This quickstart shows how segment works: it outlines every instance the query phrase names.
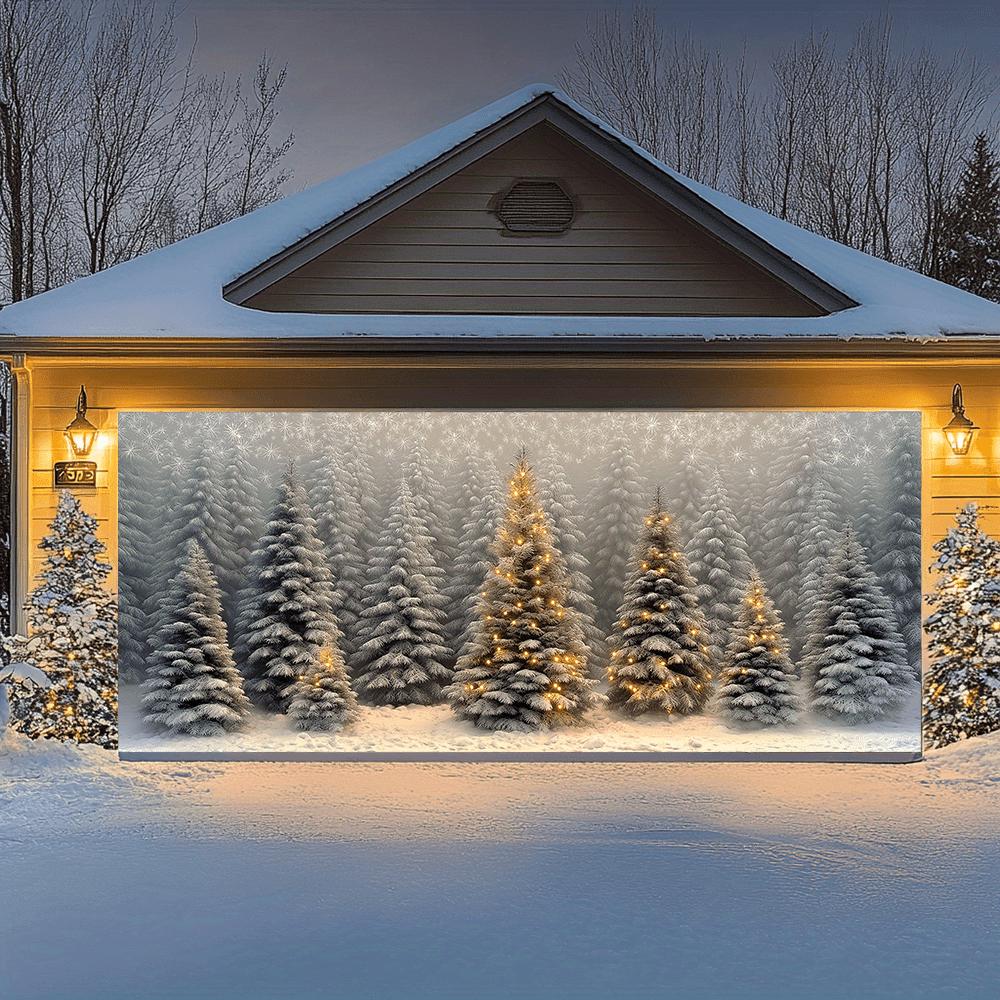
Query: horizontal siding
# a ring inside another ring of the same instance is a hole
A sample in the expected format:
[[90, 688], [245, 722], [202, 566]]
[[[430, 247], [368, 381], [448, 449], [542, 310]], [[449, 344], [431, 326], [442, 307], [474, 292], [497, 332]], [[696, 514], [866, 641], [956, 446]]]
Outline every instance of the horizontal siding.
[[[651, 286], [655, 293], [664, 281], [674, 286], [712, 282], [715, 290], [729, 286], [744, 288], [760, 285], [749, 269], [721, 278], [713, 264], [688, 262], [671, 266], [670, 278], [664, 279], [662, 263], [631, 263], [581, 262], [575, 265], [569, 279], [562, 263], [548, 261], [526, 262], [514, 251], [504, 263], [502, 274], [492, 282], [506, 284], [544, 278], [556, 292], [559, 281], [568, 287], [585, 283], [608, 287], [602, 294], [614, 291], [624, 283], [640, 283]], [[482, 277], [482, 263], [461, 260], [450, 263], [444, 275], [439, 262], [395, 259], [387, 261], [339, 261], [333, 269], [326, 261], [298, 269], [293, 277], [285, 279], [289, 291], [302, 292], [321, 282], [328, 282], [334, 275], [345, 288], [353, 280], [369, 280], [374, 274], [381, 283], [396, 281], [451, 282], [471, 280], [486, 284]]]
[[[513, 315], [518, 314], [576, 316], [598, 315], [695, 316], [761, 316], [800, 315], [793, 306], [777, 303], [763, 296], [752, 298], [734, 296], [678, 295], [668, 297], [644, 295], [631, 292], [626, 282], [615, 294], [604, 296], [583, 291], [576, 295], [564, 293], [556, 300], [528, 293], [521, 295], [479, 291], [479, 283], [470, 283], [471, 287], [448, 294], [400, 294], [383, 291], [376, 297], [370, 294], [294, 295], [295, 311], [315, 313], [466, 315], [481, 313], [491, 315]], [[290, 298], [278, 295], [255, 296], [255, 308], [280, 312], [288, 311]]]
[[[482, 272], [478, 265], [500, 265], [516, 274], [530, 275], [535, 268], [538, 275], [546, 275], [554, 269], [565, 275], [567, 266], [589, 277], [600, 277], [601, 273], [615, 275], [622, 270], [656, 268], [653, 276], [662, 275], [665, 267], [674, 275], [694, 275], [705, 278], [718, 273], [717, 264], [709, 253], [698, 254], [679, 242], [675, 246], [652, 240], [645, 246], [633, 240], [626, 259], [614, 259], [612, 239], [606, 246], [590, 242], [570, 244], [568, 233], [563, 243], [556, 243], [554, 238], [523, 240], [507, 239], [491, 244], [445, 244], [426, 241], [412, 231], [401, 233], [399, 242], [391, 247], [379, 242], [352, 242], [349, 247], [339, 247], [296, 269], [295, 276], [350, 277], [387, 273], [409, 273], [402, 269], [413, 266], [413, 275], [432, 276], [442, 273], [442, 265], [448, 265], [448, 274], [462, 273], [464, 269], [475, 269], [470, 276], [479, 276]], [[735, 262], [728, 275], [758, 275], [752, 267]], [[365, 265], [382, 265], [381, 271]]]
[[[717, 278], [700, 280], [672, 276], [670, 280], [644, 280], [630, 275], [624, 269], [619, 277], [596, 279], [583, 276], [549, 278], [545, 282], [552, 296], [558, 296], [557, 307], [563, 300], [589, 297], [606, 299], [624, 296], [661, 300], [666, 298], [691, 299], [704, 296], [705, 289], [710, 289], [710, 298], [767, 300], [766, 292], [758, 282]], [[380, 277], [378, 302], [403, 296], [446, 298], [466, 295], [491, 296], [498, 298], [529, 297], [533, 283], [532, 278], [504, 273], [496, 279], [470, 278], [457, 276], [427, 277], [415, 280], [411, 277]], [[339, 296], [360, 299], [367, 295], [371, 287], [370, 281], [359, 276], [338, 280], [336, 295], [331, 297], [327, 278], [298, 277], [286, 279], [285, 284], [290, 294], [323, 299]]]
[[[991, 369], [956, 369], [936, 375], [934, 382], [935, 395], [941, 405], [924, 410], [923, 502], [924, 530], [924, 591], [929, 593], [936, 581], [927, 569], [937, 556], [933, 547], [955, 524], [955, 512], [972, 502], [980, 507], [979, 526], [988, 533], [1000, 539], [1000, 408], [996, 404], [1000, 396], [1000, 365]], [[967, 456], [954, 456], [940, 430], [953, 418], [950, 405], [952, 385], [959, 380], [963, 385], [967, 416], [980, 426]]]
[[376, 223], [328, 253], [340, 252], [348, 259], [355, 259], [354, 249], [375, 245], [384, 247], [401, 246], [401, 253], [408, 253], [410, 245], [438, 247], [445, 263], [455, 254], [464, 255], [467, 247], [480, 247], [495, 250], [501, 248], [527, 252], [534, 248], [565, 249], [565, 253], [551, 255], [551, 260], [572, 266], [578, 249], [594, 248], [603, 251], [604, 260], [629, 261], [634, 248], [668, 248], [681, 250], [680, 261], [690, 260], [718, 263], [718, 255], [708, 246], [692, 246], [684, 240], [683, 234], [652, 229], [583, 231], [572, 228], [559, 235], [515, 236], [503, 237], [499, 231], [471, 227], [455, 228], [445, 231], [432, 227], [390, 227]]
[[[651, 198], [547, 127], [540, 125], [456, 174], [247, 300], [248, 307], [278, 312], [591, 315], [730, 315], [763, 316], [815, 315], [817, 310], [795, 292]], [[576, 213], [572, 226], [564, 233], [540, 235], [508, 234], [489, 209], [496, 194], [521, 177], [558, 177], [574, 200]]]

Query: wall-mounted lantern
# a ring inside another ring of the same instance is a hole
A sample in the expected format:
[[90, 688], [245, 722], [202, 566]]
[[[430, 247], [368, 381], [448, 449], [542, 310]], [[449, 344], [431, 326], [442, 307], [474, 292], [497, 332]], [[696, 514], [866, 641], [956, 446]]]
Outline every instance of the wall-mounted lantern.
[[93, 461], [79, 461], [89, 455], [98, 436], [98, 429], [86, 418], [87, 404], [85, 389], [81, 384], [75, 417], [65, 430], [64, 434], [70, 445], [73, 454], [79, 460], [54, 463], [54, 488], [96, 487], [97, 466]]
[[86, 457], [90, 452], [96, 439], [98, 432], [97, 428], [86, 419], [87, 403], [85, 389], [81, 384], [75, 419], [66, 427], [65, 435], [69, 441], [74, 454], [78, 458]]
[[965, 416], [963, 403], [962, 388], [960, 384], [956, 383], [953, 389], [953, 397], [952, 401], [953, 417], [949, 424], [943, 428], [943, 432], [954, 454], [959, 456], [967, 454], [976, 430], [980, 429], [972, 421]]

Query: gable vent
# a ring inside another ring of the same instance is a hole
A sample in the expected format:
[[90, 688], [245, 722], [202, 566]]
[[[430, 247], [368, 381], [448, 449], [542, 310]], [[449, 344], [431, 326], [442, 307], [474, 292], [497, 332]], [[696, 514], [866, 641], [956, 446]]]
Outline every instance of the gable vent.
[[566, 230], [572, 222], [575, 214], [573, 202], [569, 196], [557, 182], [548, 180], [523, 180], [515, 183], [502, 198], [497, 208], [497, 216], [510, 232], [558, 232]]

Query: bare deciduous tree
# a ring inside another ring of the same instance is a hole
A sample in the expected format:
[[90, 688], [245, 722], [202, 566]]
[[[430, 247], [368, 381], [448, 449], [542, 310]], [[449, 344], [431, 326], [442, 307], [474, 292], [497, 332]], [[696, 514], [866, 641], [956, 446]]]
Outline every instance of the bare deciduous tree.
[[983, 64], [958, 51], [946, 66], [930, 48], [926, 47], [908, 63], [907, 90], [910, 126], [910, 166], [907, 189], [913, 212], [913, 223], [908, 256], [916, 269], [935, 277], [940, 273], [940, 244], [942, 221], [946, 206], [959, 180], [963, 167], [962, 157], [982, 123], [984, 110], [997, 88], [996, 80]]
[[56, 250], [60, 242], [56, 232], [69, 177], [66, 158], [62, 153], [74, 119], [74, 94], [84, 50], [80, 43], [90, 12], [90, 4], [61, 5], [39, 0], [0, 0], [0, 205], [3, 215], [3, 239], [11, 300], [16, 301], [57, 284], [62, 277], [60, 266], [64, 259]]
[[771, 57], [769, 79], [756, 84], [744, 52], [731, 75], [721, 54], [710, 55], [688, 35], [665, 44], [653, 8], [640, 1], [626, 26], [620, 7], [588, 24], [588, 47], [576, 46], [576, 67], [561, 74], [562, 86], [629, 138], [681, 172], [787, 220], [838, 241], [936, 276], [940, 269], [941, 218], [962, 170], [961, 154], [983, 123], [996, 82], [982, 64], [959, 53], [946, 65], [928, 47], [918, 52], [898, 51], [887, 12], [875, 16], [860, 29], [848, 50], [839, 53], [828, 33], [815, 33]]
[[191, 56], [184, 70], [177, 71], [173, 6], [157, 21], [155, 9], [136, 0], [110, 3], [90, 45], [84, 65], [82, 93], [84, 115], [79, 132], [79, 159], [80, 199], [87, 250], [87, 268], [91, 274], [156, 246], [157, 228], [183, 166], [189, 132], [186, 119], [190, 82]]
[[241, 142], [240, 158], [241, 164], [238, 209], [237, 214], [242, 215], [272, 200], [281, 184], [288, 178], [288, 174], [280, 169], [280, 161], [295, 140], [291, 134], [275, 148], [270, 142], [271, 130], [277, 116], [276, 99], [286, 79], [287, 67], [282, 67], [275, 78], [271, 79], [271, 61], [265, 53], [257, 67], [252, 90], [252, 97], [239, 99], [244, 116], [237, 127]]
[[657, 25], [654, 9], [641, 4], [634, 8], [630, 24], [623, 26], [620, 7], [588, 24], [589, 49], [576, 45], [577, 67], [560, 74], [560, 83], [618, 131], [685, 175], [709, 184], [719, 184], [731, 132], [729, 80], [721, 52], [709, 53], [689, 35], [672, 34], [669, 46], [664, 46], [663, 35]]
[[94, 0], [0, 0], [0, 235], [4, 268], [0, 280], [13, 302], [217, 224], [273, 200], [288, 175], [282, 160], [292, 143], [292, 136], [275, 145], [272, 138], [285, 71], [272, 78], [266, 53], [258, 67], [252, 92], [244, 98], [238, 81], [194, 76], [193, 48], [185, 55], [178, 53], [173, 5], [160, 11], [147, 0], [109, 0], [98, 8]]

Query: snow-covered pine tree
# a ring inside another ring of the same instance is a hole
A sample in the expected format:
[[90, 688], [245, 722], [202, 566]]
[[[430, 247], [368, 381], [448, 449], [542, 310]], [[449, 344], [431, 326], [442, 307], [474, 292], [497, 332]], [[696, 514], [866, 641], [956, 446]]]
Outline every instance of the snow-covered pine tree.
[[874, 469], [869, 465], [865, 469], [862, 481], [854, 505], [853, 527], [859, 543], [868, 555], [873, 566], [877, 566], [880, 546], [879, 537], [882, 524], [885, 518], [885, 511], [883, 505], [885, 498], [885, 489]]
[[424, 541], [426, 534], [406, 477], [401, 481], [373, 558], [376, 577], [366, 588], [360, 631], [365, 639], [352, 660], [353, 686], [362, 702], [378, 706], [425, 705], [443, 701], [443, 689], [452, 679], [453, 671], [445, 662], [452, 657], [443, 640], [441, 615], [434, 578], [427, 571], [432, 564]]
[[220, 559], [217, 575], [224, 620], [230, 633], [235, 631], [238, 620], [241, 593], [246, 585], [248, 569], [255, 541], [261, 536], [262, 520], [258, 494], [260, 474], [244, 441], [234, 441], [225, 455], [221, 477], [223, 518], [221, 542], [225, 549], [225, 557]]
[[459, 658], [467, 653], [473, 638], [474, 623], [477, 619], [477, 607], [483, 582], [493, 567], [492, 544], [502, 508], [502, 495], [496, 475], [472, 464], [468, 469], [466, 514], [459, 536], [458, 553], [449, 590], [452, 607], [455, 611], [457, 623], [456, 653]]
[[[432, 586], [432, 593], [427, 596], [439, 609], [441, 633], [445, 643], [444, 664], [450, 672], [454, 669], [455, 661], [454, 647], [457, 643], [457, 616], [451, 604], [448, 582], [454, 562], [457, 544], [454, 530], [446, 513], [445, 488], [430, 468], [430, 458], [426, 453], [414, 454], [404, 465], [404, 475], [408, 482], [412, 500], [417, 516], [416, 526], [420, 532], [420, 540], [427, 554], [423, 571]], [[369, 582], [377, 582], [378, 570]]]
[[227, 527], [226, 499], [221, 464], [213, 449], [203, 444], [186, 463], [186, 472], [181, 481], [180, 489], [167, 516], [165, 535], [171, 552], [171, 568], [169, 578], [172, 579], [177, 567], [186, 557], [186, 541], [192, 538], [198, 542], [213, 571], [213, 576], [217, 577], [221, 567], [228, 569], [231, 557]]
[[597, 626], [604, 635], [612, 630], [615, 613], [629, 569], [628, 557], [641, 516], [643, 495], [636, 461], [630, 443], [622, 437], [612, 443], [607, 460], [591, 485], [588, 497], [588, 531], [591, 541], [589, 560], [592, 569], [593, 594], [598, 613]]
[[226, 501], [219, 461], [214, 452], [204, 443], [186, 460], [180, 456], [170, 473], [163, 498], [162, 528], [159, 533], [161, 551], [157, 566], [158, 572], [153, 582], [154, 592], [153, 606], [149, 619], [149, 646], [155, 651], [163, 627], [173, 610], [161, 606], [179, 566], [186, 558], [186, 542], [191, 539], [197, 540], [217, 580], [220, 573], [228, 577], [231, 555], [226, 529]]
[[228, 644], [225, 624], [222, 618], [219, 590], [211, 568], [198, 542], [192, 538], [185, 542], [177, 571], [161, 604], [162, 618], [158, 640], [150, 662], [149, 677], [142, 685], [148, 692], [139, 702], [146, 720], [174, 733], [201, 736], [214, 736], [242, 729], [250, 718], [250, 706]]
[[118, 681], [137, 683], [145, 679], [150, 619], [157, 596], [153, 590], [153, 581], [157, 578], [154, 548], [158, 512], [156, 492], [150, 486], [155, 480], [153, 460], [145, 448], [135, 447], [119, 452], [118, 483], [119, 536], [118, 541], [119, 628], [118, 645]]
[[719, 676], [716, 702], [721, 718], [728, 721], [756, 725], [768, 725], [797, 722], [800, 705], [791, 677], [791, 666], [782, 644], [782, 623], [758, 573], [752, 567], [743, 600], [739, 607], [731, 638]]
[[442, 582], [448, 578], [457, 552], [457, 537], [452, 522], [454, 498], [450, 496], [446, 485], [433, 467], [432, 459], [425, 450], [411, 450], [410, 457], [404, 464], [403, 472], [410, 484], [413, 501], [433, 542], [433, 546], [430, 552], [436, 565], [440, 568]]
[[933, 547], [940, 554], [930, 568], [938, 575], [934, 592], [925, 598], [932, 611], [923, 624], [930, 637], [930, 664], [924, 679], [923, 702], [923, 734], [926, 745], [933, 748], [1000, 729], [1000, 542], [982, 531], [978, 524], [979, 508], [971, 503], [955, 514], [957, 526]]
[[56, 515], [39, 546], [46, 553], [37, 584], [28, 597], [28, 637], [14, 636], [2, 642], [11, 663], [25, 663], [44, 673], [52, 684], [48, 689], [16, 686], [9, 690], [13, 729], [33, 738], [47, 737], [96, 744], [108, 748], [117, 748], [117, 599], [104, 585], [113, 567], [101, 557], [107, 547], [97, 538], [98, 521], [84, 511], [74, 494], [64, 489], [60, 495]]
[[899, 434], [889, 453], [886, 491], [883, 500], [873, 564], [882, 586], [893, 606], [899, 628], [907, 648], [908, 659], [915, 679], [920, 676], [922, 634], [921, 629], [921, 457], [919, 441], [915, 434], [907, 432]]
[[973, 147], [957, 189], [942, 216], [938, 272], [932, 276], [965, 290], [995, 301], [1000, 301], [1000, 166], [986, 131], [975, 135]]
[[268, 711], [283, 712], [286, 707], [286, 689], [317, 660], [321, 648], [333, 646], [339, 650], [340, 634], [332, 612], [331, 583], [325, 555], [315, 532], [315, 524], [299, 474], [291, 462], [280, 480], [265, 533], [256, 546], [251, 563], [249, 592], [239, 619], [248, 655], [243, 670], [246, 691], [253, 702]]
[[326, 731], [337, 729], [356, 720], [358, 714], [356, 697], [349, 680], [341, 655], [334, 645], [321, 648], [317, 656], [289, 686], [286, 690], [287, 716], [292, 727], [299, 730]]
[[348, 664], [359, 646], [358, 624], [363, 608], [363, 593], [367, 580], [369, 553], [361, 547], [367, 531], [365, 516], [356, 491], [357, 484], [343, 466], [343, 456], [331, 445], [322, 451], [323, 460], [315, 471], [314, 506], [318, 536], [324, 546], [332, 579], [332, 608], [341, 632], [341, 653]]
[[353, 426], [347, 434], [337, 466], [346, 487], [352, 491], [360, 508], [361, 514], [357, 542], [362, 566], [366, 574], [366, 582], [370, 582], [368, 575], [370, 551], [376, 543], [383, 518], [383, 509], [376, 480], [373, 474], [360, 426]]
[[815, 428], [807, 427], [776, 450], [769, 467], [764, 516], [765, 563], [761, 570], [787, 629], [786, 637], [792, 666], [799, 660], [806, 633], [807, 620], [819, 595], [820, 582], [836, 543], [838, 526], [842, 521], [840, 496], [829, 455], [828, 440]]
[[717, 468], [711, 477], [703, 502], [703, 511], [693, 527], [691, 541], [687, 547], [689, 569], [696, 582], [698, 605], [705, 617], [711, 641], [709, 652], [711, 662], [716, 665], [721, 664], [739, 611], [745, 596], [746, 583], [752, 569], [746, 540], [733, 514], [731, 500]]
[[704, 617], [698, 607], [694, 581], [689, 572], [671, 514], [664, 508], [658, 488], [632, 551], [630, 569], [614, 632], [609, 636], [610, 662], [607, 674], [609, 704], [633, 716], [649, 712], [687, 714], [702, 710], [712, 694], [712, 669], [708, 658], [711, 642]]
[[748, 557], [754, 565], [763, 565], [766, 546], [764, 535], [764, 507], [766, 492], [762, 472], [756, 464], [744, 470], [740, 490], [730, 489], [730, 496], [734, 498], [734, 511], [738, 525], [746, 541]]
[[708, 464], [699, 450], [692, 449], [676, 458], [670, 480], [669, 506], [672, 512], [672, 523], [679, 542], [684, 546], [691, 539], [694, 525], [704, 509], [704, 499], [708, 486], [710, 475]]
[[832, 719], [852, 724], [874, 721], [901, 703], [912, 683], [905, 647], [895, 622], [895, 613], [852, 530], [848, 525], [837, 544], [822, 582], [816, 612], [809, 618], [811, 633], [806, 642], [801, 666], [814, 710]]
[[594, 702], [593, 681], [587, 677], [586, 647], [574, 609], [565, 601], [570, 587], [565, 563], [554, 543], [551, 523], [540, 501], [535, 476], [522, 449], [510, 480], [503, 517], [493, 542], [494, 565], [484, 584], [473, 646], [459, 661], [454, 680], [446, 692], [460, 718], [488, 730], [531, 731], [546, 726], [579, 722]]

